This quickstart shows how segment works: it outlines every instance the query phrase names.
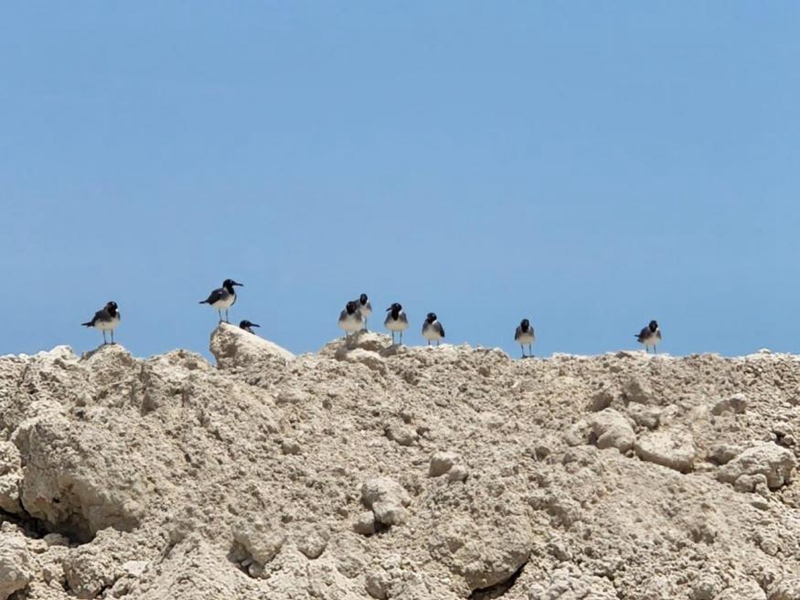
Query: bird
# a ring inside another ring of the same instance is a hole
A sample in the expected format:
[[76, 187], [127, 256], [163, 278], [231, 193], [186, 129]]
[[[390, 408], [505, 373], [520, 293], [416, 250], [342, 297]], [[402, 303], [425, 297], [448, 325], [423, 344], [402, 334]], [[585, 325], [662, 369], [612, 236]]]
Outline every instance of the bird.
[[437, 347], [442, 339], [445, 337], [445, 332], [441, 323], [439, 322], [436, 314], [432, 312], [427, 314], [427, 316], [422, 328], [422, 334], [428, 341], [428, 346], [430, 346], [432, 341], [436, 341]]
[[364, 329], [367, 330], [367, 319], [371, 316], [372, 312], [372, 307], [367, 295], [368, 294], [362, 293], [357, 301], [357, 305], [360, 312], [363, 318], [364, 322]]
[[248, 320], [243, 320], [239, 323], [239, 327], [243, 330], [248, 332], [249, 333], [253, 334], [252, 328], [255, 327], [257, 328], [261, 326], [260, 325], [253, 323]]
[[363, 319], [356, 301], [349, 301], [341, 312], [338, 321], [338, 326], [345, 331], [345, 339], [349, 336], [350, 333], [354, 333], [362, 329]]
[[653, 345], [654, 351], [657, 355], [657, 344], [663, 338], [658, 324], [656, 320], [651, 320], [647, 327], [643, 328], [637, 336], [636, 334], [637, 341], [645, 346], [646, 352], [649, 352], [649, 347]]
[[528, 357], [532, 356], [531, 351], [531, 346], [535, 339], [535, 333], [533, 327], [531, 327], [530, 322], [526, 317], [520, 323], [520, 324], [516, 329], [514, 339], [521, 345], [522, 351], [522, 357], [525, 358], [525, 345], [528, 345]]
[[97, 311], [92, 319], [88, 322], [82, 324], [82, 326], [89, 327], [93, 327], [102, 331], [104, 340], [103, 345], [107, 345], [106, 335], [106, 331], [111, 331], [111, 344], [115, 344], [114, 337], [114, 329], [119, 325], [121, 318], [117, 303], [113, 301], [109, 301], [101, 310]]
[[231, 279], [226, 279], [220, 288], [213, 290], [207, 299], [198, 303], [203, 304], [208, 304], [217, 309], [219, 314], [219, 322], [223, 323], [222, 312], [225, 311], [225, 322], [229, 323], [228, 316], [228, 309], [236, 302], [237, 296], [234, 286], [243, 286], [243, 284], [238, 283]]
[[403, 331], [409, 328], [409, 323], [406, 314], [403, 310], [401, 304], [395, 302], [388, 308], [385, 310], [389, 313], [384, 322], [385, 327], [391, 331], [392, 337], [392, 343], [395, 344], [395, 333], [399, 331], [400, 335], [399, 343], [402, 344]]

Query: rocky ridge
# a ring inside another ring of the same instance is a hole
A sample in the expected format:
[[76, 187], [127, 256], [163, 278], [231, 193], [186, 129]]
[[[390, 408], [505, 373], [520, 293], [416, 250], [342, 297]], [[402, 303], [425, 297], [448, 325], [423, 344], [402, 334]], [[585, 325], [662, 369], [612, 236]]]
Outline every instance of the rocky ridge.
[[270, 342], [224, 324], [210, 338], [218, 367], [183, 349], [147, 359], [135, 359], [121, 346], [107, 346], [78, 358], [65, 346], [31, 356], [0, 356], [0, 600], [53, 600], [70, 598], [308, 600], [313, 598], [571, 600], [583, 599], [800, 600], [800, 485], [796, 480], [800, 426], [800, 357], [765, 352], [740, 358], [648, 356], [641, 352], [513, 360], [500, 350], [447, 346], [436, 348], [392, 347], [389, 337], [371, 333], [329, 343], [319, 353], [295, 356]]

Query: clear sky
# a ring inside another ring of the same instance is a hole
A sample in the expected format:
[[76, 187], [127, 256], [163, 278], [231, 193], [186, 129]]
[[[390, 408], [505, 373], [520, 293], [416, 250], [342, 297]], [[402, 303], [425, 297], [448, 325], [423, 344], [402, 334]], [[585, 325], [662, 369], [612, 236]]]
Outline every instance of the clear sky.
[[339, 334], [335, 319], [346, 301], [364, 291], [374, 300], [376, 327], [392, 300], [404, 304], [413, 324], [406, 341], [419, 344], [423, 314], [436, 310], [452, 342], [502, 347], [517, 356], [512, 334], [521, 317], [529, 316], [539, 335], [534, 354], [596, 353], [636, 347], [633, 335], [653, 317], [663, 325], [662, 352], [742, 354], [758, 350], [800, 351], [800, 268], [800, 4], [793, 2], [455, 2], [24, 2], [0, 7], [0, 274], [0, 353], [29, 353], [67, 343], [79, 352], [97, 346], [101, 333], [79, 327], [108, 300], [118, 301], [124, 319], [116, 338], [138, 356], [182, 347], [205, 353], [217, 313], [197, 303], [228, 276], [246, 284], [230, 316], [262, 324], [261, 334], [295, 352], [314, 351]]

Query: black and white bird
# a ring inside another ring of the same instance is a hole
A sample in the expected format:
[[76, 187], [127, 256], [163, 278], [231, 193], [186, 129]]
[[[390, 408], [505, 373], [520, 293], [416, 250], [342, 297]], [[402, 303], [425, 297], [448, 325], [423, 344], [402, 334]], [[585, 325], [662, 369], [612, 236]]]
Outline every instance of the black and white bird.
[[387, 310], [388, 314], [384, 322], [385, 327], [391, 331], [392, 337], [392, 343], [395, 344], [395, 333], [399, 331], [399, 343], [402, 345], [403, 332], [409, 327], [408, 319], [400, 303], [393, 303]]
[[372, 307], [367, 295], [368, 294], [362, 293], [357, 301], [358, 308], [360, 312], [364, 322], [363, 326], [366, 331], [367, 328], [367, 319], [371, 316], [372, 312]]
[[351, 334], [361, 330], [363, 326], [363, 319], [358, 307], [358, 303], [355, 301], [349, 301], [346, 305], [345, 309], [341, 311], [338, 321], [338, 326], [345, 331], [345, 337], [347, 337]]
[[114, 330], [119, 324], [121, 319], [121, 315], [118, 309], [118, 305], [114, 301], [109, 301], [104, 308], [96, 312], [93, 318], [88, 322], [81, 324], [86, 327], [93, 327], [102, 331], [104, 340], [103, 344], [107, 345], [106, 335], [106, 331], [111, 331], [111, 344], [115, 344], [114, 337]]
[[254, 327], [256, 328], [260, 327], [260, 325], [253, 323], [248, 320], [243, 320], [239, 323], [239, 327], [243, 330], [249, 333], [253, 334], [252, 328]]
[[656, 320], [651, 320], [647, 327], [643, 328], [637, 336], [636, 334], [637, 341], [645, 346], [646, 352], [649, 352], [649, 347], [652, 346], [657, 355], [657, 345], [662, 338], [662, 335], [658, 324]]
[[521, 345], [522, 351], [522, 357], [526, 358], [525, 350], [525, 346], [528, 345], [528, 357], [532, 356], [532, 352], [531, 348], [532, 344], [535, 340], [535, 333], [533, 328], [530, 324], [529, 320], [526, 318], [520, 322], [520, 324], [516, 329], [514, 339]]
[[219, 322], [222, 323], [223, 321], [222, 313], [225, 312], [225, 322], [229, 323], [228, 316], [228, 309], [236, 303], [237, 295], [234, 286], [243, 286], [243, 284], [238, 283], [231, 279], [226, 279], [220, 288], [213, 290], [207, 299], [198, 303], [203, 304], [208, 304], [219, 311]]
[[432, 341], [436, 341], [436, 345], [438, 346], [440, 342], [445, 336], [445, 332], [441, 323], [439, 322], [436, 314], [432, 312], [427, 314], [427, 316], [422, 328], [422, 334], [428, 341], [428, 346], [430, 346]]

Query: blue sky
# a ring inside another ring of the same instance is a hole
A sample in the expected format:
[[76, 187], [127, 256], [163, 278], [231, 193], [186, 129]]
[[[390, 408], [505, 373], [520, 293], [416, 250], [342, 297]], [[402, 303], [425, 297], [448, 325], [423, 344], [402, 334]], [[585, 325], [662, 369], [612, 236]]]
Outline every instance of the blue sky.
[[124, 318], [117, 339], [138, 356], [182, 347], [205, 352], [217, 314], [199, 302], [227, 276], [245, 283], [231, 317], [259, 322], [262, 334], [295, 352], [313, 351], [338, 334], [335, 318], [347, 299], [367, 291], [379, 312], [395, 300], [404, 304], [413, 324], [406, 341], [420, 343], [423, 314], [436, 310], [452, 342], [502, 347], [517, 355], [512, 332], [522, 317], [530, 316], [539, 338], [533, 353], [597, 353], [635, 347], [633, 335], [653, 317], [663, 325], [663, 352], [743, 354], [765, 347], [784, 352], [799, 350], [798, 290], [800, 150], [800, 5], [795, 3], [717, 2], [351, 2], [101, 3], [17, 3], [0, 7], [0, 204], [4, 232], [0, 239], [0, 353], [29, 353], [64, 343], [80, 352], [95, 347], [102, 336], [78, 326], [111, 298], [119, 303]]

